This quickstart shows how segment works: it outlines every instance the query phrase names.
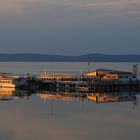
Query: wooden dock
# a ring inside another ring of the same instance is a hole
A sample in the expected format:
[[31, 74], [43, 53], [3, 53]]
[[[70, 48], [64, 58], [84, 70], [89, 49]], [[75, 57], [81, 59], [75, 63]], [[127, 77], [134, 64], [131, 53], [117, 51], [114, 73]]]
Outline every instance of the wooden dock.
[[132, 80], [127, 81], [111, 80], [95, 80], [90, 83], [89, 84], [89, 91], [96, 92], [125, 92], [123, 91], [130, 92], [139, 92], [140, 90], [140, 80], [130, 81]]
[[45, 82], [41, 80], [39, 80], [35, 78], [34, 79], [30, 78], [31, 79], [27, 79], [26, 83], [24, 87], [24, 88], [28, 89], [39, 90], [56, 91], [62, 92], [60, 91], [73, 92], [85, 93], [96, 92], [125, 92], [123, 91], [130, 92], [139, 92], [140, 90], [140, 80], [131, 80], [127, 81], [113, 80], [93, 80], [88, 82], [88, 79], [86, 83], [84, 82], [76, 83], [78, 82], [61, 82], [53, 81]]

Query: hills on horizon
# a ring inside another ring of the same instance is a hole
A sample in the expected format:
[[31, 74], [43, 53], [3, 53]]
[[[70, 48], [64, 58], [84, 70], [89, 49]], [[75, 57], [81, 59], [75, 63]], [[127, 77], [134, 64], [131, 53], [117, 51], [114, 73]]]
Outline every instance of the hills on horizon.
[[50, 62], [52, 61], [57, 62], [140, 62], [140, 55], [118, 55], [102, 54], [97, 54], [97, 53], [81, 55], [77, 56], [71, 56], [55, 55], [39, 54], [24, 53], [22, 54], [2, 54], [1, 52], [0, 57], [0, 61], [3, 62], [13, 62], [17, 61], [22, 62], [39, 62], [43, 61]]

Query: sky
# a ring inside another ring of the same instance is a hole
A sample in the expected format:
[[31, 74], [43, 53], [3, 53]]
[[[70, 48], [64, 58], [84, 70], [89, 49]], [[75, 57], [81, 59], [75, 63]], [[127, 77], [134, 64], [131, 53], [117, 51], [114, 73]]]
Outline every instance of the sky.
[[120, 54], [140, 54], [140, 0], [0, 0], [0, 53], [36, 53], [47, 54], [70, 55], [80, 55], [90, 53]]

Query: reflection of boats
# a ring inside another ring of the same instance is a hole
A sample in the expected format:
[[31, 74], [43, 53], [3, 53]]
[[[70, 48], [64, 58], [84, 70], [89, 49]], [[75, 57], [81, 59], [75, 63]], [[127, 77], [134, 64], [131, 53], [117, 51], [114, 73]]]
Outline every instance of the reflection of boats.
[[133, 96], [120, 96], [118, 97], [118, 101], [131, 101], [136, 100], [136, 96], [135, 95]]
[[30, 97], [32, 93], [28, 92], [30, 91], [24, 90], [16, 90], [14, 93], [14, 99], [25, 98], [25, 99], [29, 99], [29, 95]]
[[71, 99], [73, 98], [69, 97], [58, 95], [44, 94], [37, 94], [39, 95], [41, 99], [46, 100], [56, 99], [67, 100], [73, 100]]
[[98, 103], [109, 102], [117, 102], [128, 101], [132, 101], [136, 100], [136, 95], [132, 95], [128, 93], [129, 94], [122, 94], [124, 93], [120, 94], [116, 95], [118, 94], [105, 94], [107, 95], [99, 93], [98, 94], [96, 93], [97, 94], [92, 94], [87, 96], [88, 99], [94, 101]]
[[9, 88], [15, 88], [15, 85], [13, 81], [13, 78], [1, 75], [0, 76], [0, 87]]
[[97, 102], [117, 102], [118, 101], [118, 97], [108, 96], [100, 96], [102, 97], [97, 97]]
[[0, 94], [11, 95], [14, 93], [15, 89], [16, 88], [9, 88], [1, 87], [0, 90]]
[[88, 94], [87, 99], [94, 101], [97, 101], [97, 96], [95, 95], [89, 95]]
[[0, 100], [11, 100], [14, 92], [15, 90], [15, 88], [0, 88]]
[[47, 92], [43, 93], [38, 93], [38, 97], [39, 95], [41, 99], [46, 100], [56, 99], [67, 100], [71, 100], [75, 97], [73, 96], [68, 96], [68, 94], [66, 93], [56, 93], [54, 94]]

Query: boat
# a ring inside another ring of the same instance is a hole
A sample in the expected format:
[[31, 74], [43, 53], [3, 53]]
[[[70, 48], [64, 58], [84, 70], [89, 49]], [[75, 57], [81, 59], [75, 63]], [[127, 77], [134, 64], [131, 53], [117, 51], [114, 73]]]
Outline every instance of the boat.
[[11, 77], [4, 76], [0, 75], [0, 88], [15, 88], [15, 84], [13, 78]]

